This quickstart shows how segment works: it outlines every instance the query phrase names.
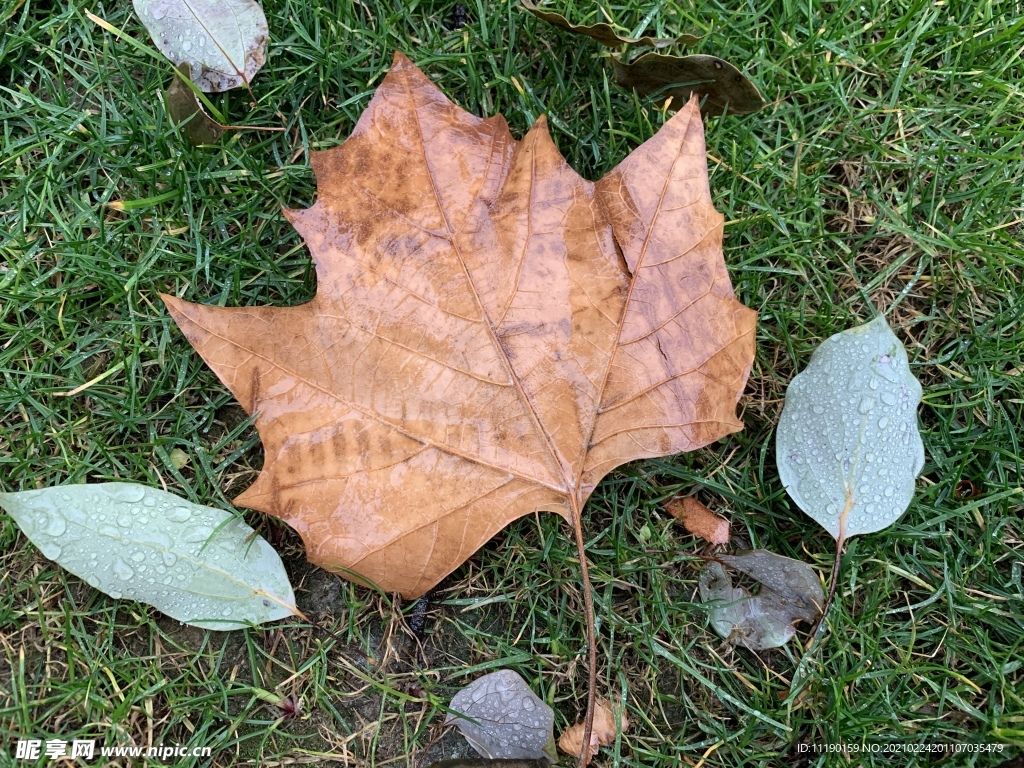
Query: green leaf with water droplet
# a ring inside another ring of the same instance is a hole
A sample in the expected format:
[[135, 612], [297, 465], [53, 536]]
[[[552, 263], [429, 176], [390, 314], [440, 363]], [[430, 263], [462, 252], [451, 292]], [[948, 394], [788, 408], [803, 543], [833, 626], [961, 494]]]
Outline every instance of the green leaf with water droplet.
[[190, 503], [170, 493], [129, 482], [65, 486], [11, 493], [0, 493], [0, 505], [44, 555], [109, 596], [143, 601], [175, 619], [203, 628], [219, 630], [236, 629], [301, 614], [296, 609], [293, 591], [280, 559], [272, 547], [239, 518], [226, 511]]
[[135, 10], [160, 51], [177, 67], [186, 62], [190, 67], [191, 79], [203, 92], [219, 92], [249, 84], [265, 62], [268, 26], [263, 10], [255, 0], [132, 0]]
[[840, 542], [852, 536], [882, 530], [897, 520], [906, 510], [914, 494], [916, 478], [924, 465], [924, 449], [918, 428], [917, 411], [923, 389], [910, 371], [906, 350], [881, 316], [868, 323], [832, 336], [819, 346], [806, 368], [790, 382], [776, 436], [776, 459], [782, 483], [797, 505]]

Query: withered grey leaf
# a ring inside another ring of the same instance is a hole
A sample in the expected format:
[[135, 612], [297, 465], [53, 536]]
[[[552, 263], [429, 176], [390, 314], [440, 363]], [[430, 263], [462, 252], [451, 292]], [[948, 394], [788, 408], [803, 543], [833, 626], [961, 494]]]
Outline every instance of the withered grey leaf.
[[672, 108], [681, 109], [694, 93], [702, 98], [702, 113], [706, 116], [715, 115], [752, 113], [764, 106], [764, 101], [757, 89], [737, 68], [718, 57], [707, 55], [692, 55], [679, 57], [650, 51], [629, 63], [613, 57], [613, 64], [616, 81], [620, 86], [634, 89], [643, 96], [655, 94], [660, 98], [672, 97]]
[[[699, 589], [703, 603], [718, 603], [709, 607], [712, 627], [730, 642], [739, 643], [754, 651], [783, 646], [795, 633], [794, 622], [799, 621], [813, 622], [820, 616], [825, 597], [819, 580], [813, 569], [803, 562], [761, 549], [730, 555], [720, 555], [706, 565], [699, 577]], [[762, 585], [759, 595], [752, 597], [746, 589], [733, 587], [731, 578], [723, 567], [723, 563], [753, 578]]]
[[519, 674], [511, 670], [499, 670], [477, 679], [461, 690], [453, 698], [450, 705], [451, 712], [446, 719], [446, 724], [454, 724], [481, 756], [494, 759], [546, 759], [548, 743], [553, 741], [554, 714], [551, 708], [534, 693]]
[[549, 760], [531, 759], [493, 760], [468, 758], [470, 759], [458, 759], [444, 760], [430, 764], [429, 768], [547, 768], [550, 764]]
[[819, 577], [807, 563], [762, 549], [757, 549], [731, 555], [725, 554], [717, 555], [716, 559], [758, 581], [766, 588], [779, 596], [795, 619], [811, 622], [818, 618], [824, 600], [824, 596]]

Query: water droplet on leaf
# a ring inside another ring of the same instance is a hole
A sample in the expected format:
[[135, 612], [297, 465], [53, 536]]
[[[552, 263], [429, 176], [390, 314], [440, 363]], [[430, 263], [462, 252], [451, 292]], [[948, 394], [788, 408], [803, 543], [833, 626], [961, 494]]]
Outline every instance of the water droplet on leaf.
[[134, 577], [135, 574], [133, 569], [121, 559], [117, 558], [114, 563], [113, 568], [113, 572], [121, 579], [127, 581]]
[[181, 506], [175, 506], [167, 514], [168, 519], [174, 522], [186, 522], [191, 516], [191, 512], [187, 507]]
[[48, 541], [40, 543], [40, 549], [44, 556], [51, 560], [55, 560], [59, 558], [62, 552], [62, 550], [60, 546], [54, 542]]

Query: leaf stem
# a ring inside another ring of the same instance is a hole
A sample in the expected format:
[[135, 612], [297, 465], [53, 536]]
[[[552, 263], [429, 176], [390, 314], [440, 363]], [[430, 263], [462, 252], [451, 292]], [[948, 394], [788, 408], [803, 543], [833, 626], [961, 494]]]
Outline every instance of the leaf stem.
[[828, 612], [833, 602], [836, 593], [841, 563], [841, 557], [845, 542], [845, 534], [841, 532], [837, 540], [837, 545], [832, 572], [831, 573], [829, 587], [826, 599], [824, 603], [818, 623], [810, 634], [812, 638], [816, 636], [820, 628], [824, 623]]
[[852, 489], [847, 486], [845, 507], [839, 517], [839, 534], [836, 539], [837, 547], [827, 596], [821, 611], [821, 615], [811, 634], [813, 639], [823, 625], [828, 612], [834, 599], [837, 587], [841, 561], [841, 557], [846, 538], [846, 525], [849, 514], [854, 505], [854, 500]]
[[579, 768], [585, 768], [589, 762], [589, 751], [596, 697], [597, 669], [597, 658], [595, 633], [595, 611], [581, 519], [582, 505], [576, 492], [570, 495], [570, 501], [576, 545], [579, 557], [584, 594], [586, 633], [588, 648], [588, 684], [587, 705], [583, 731], [581, 751], [578, 764]]

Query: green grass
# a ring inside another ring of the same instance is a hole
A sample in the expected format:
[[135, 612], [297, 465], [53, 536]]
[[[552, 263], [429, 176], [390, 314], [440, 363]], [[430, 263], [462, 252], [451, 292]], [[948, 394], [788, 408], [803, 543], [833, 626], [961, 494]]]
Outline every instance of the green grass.
[[[598, 608], [600, 693], [624, 703], [635, 726], [598, 759], [601, 766], [931, 765], [933, 755], [814, 755], [812, 744], [1000, 744], [1003, 752], [961, 753], [951, 765], [996, 766], [1021, 753], [1024, 737], [1024, 566], [1021, 426], [1024, 422], [1024, 7], [1019, 0], [882, 3], [878, 0], [606, 6], [627, 28], [704, 33], [700, 51], [719, 54], [749, 73], [770, 104], [756, 116], [711, 120], [708, 130], [712, 194], [727, 220], [726, 259], [740, 300], [760, 311], [757, 359], [742, 409], [746, 430], [699, 452], [630, 465], [608, 477], [591, 500], [585, 530]], [[471, 3], [466, 28], [445, 30], [452, 2], [266, 2], [272, 38], [269, 61], [254, 82], [255, 108], [241, 90], [214, 99], [234, 124], [285, 127], [282, 133], [231, 132], [216, 149], [189, 148], [169, 123], [156, 96], [170, 78], [169, 64], [144, 55], [85, 19], [88, 9], [147, 42], [129, 4], [0, 0], [0, 116], [0, 488], [10, 490], [117, 479], [162, 485], [194, 501], [224, 506], [252, 481], [263, 457], [252, 425], [174, 326], [156, 295], [161, 290], [229, 306], [302, 303], [316, 291], [309, 255], [280, 208], [309, 206], [316, 194], [306, 152], [339, 144], [351, 129], [398, 48], [409, 54], [457, 103], [477, 114], [504, 113], [517, 136], [545, 112], [562, 153], [589, 179], [610, 169], [666, 119], [662, 110], [610, 84], [601, 47], [550, 28], [508, 3]], [[438, 730], [451, 693], [485, 669], [515, 668], [557, 709], [558, 730], [579, 717], [586, 688], [577, 554], [564, 525], [552, 515], [530, 516], [509, 527], [434, 593], [422, 649], [407, 629], [403, 606], [306, 565], [298, 539], [277, 522], [243, 512], [283, 553], [303, 607], [340, 631], [336, 640], [296, 623], [227, 634], [185, 628], [144, 606], [109, 599], [44, 559], [6, 516], [0, 517], [0, 645], [11, 670], [0, 667], [0, 764], [11, 764], [15, 737], [97, 738], [108, 744], [213, 746], [213, 765], [414, 765]], [[824, 337], [871, 317], [871, 306], [888, 313], [926, 390], [920, 416], [928, 460], [914, 502], [897, 525], [849, 543], [836, 604], [820, 637], [759, 654], [730, 647], [712, 633], [694, 594], [700, 546], [661, 510], [659, 503], [674, 493], [693, 493], [732, 519], [734, 534], [750, 544], [807, 560], [828, 574], [833, 541], [787, 499], [774, 468], [773, 434], [786, 384]], [[303, 697], [300, 716], [286, 719], [260, 692]], [[448, 734], [429, 757], [467, 754], [461, 737]], [[342, 654], [375, 682], [370, 686], [345, 669]], [[176, 447], [190, 458], [181, 470], [169, 458]], [[962, 499], [961, 481], [972, 482], [981, 495]], [[580, 22], [595, 8], [581, 4], [568, 16]]]

